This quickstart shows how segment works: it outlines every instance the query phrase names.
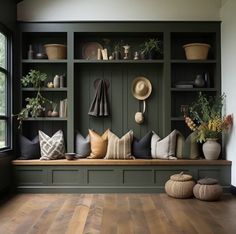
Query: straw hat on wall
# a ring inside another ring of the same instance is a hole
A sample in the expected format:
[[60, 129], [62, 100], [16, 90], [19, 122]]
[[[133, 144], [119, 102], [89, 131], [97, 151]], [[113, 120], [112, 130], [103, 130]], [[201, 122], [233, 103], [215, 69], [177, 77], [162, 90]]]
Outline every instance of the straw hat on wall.
[[134, 79], [132, 83], [132, 93], [135, 98], [139, 100], [144, 100], [148, 98], [151, 94], [152, 90], [152, 86], [150, 81], [147, 78], [143, 77], [138, 77]]

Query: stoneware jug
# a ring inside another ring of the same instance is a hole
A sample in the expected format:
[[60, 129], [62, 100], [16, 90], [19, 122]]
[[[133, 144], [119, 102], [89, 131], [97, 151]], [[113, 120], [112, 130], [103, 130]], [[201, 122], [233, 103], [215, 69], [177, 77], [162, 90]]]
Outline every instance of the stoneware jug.
[[195, 81], [194, 79], [194, 83], [195, 87], [199, 87], [200, 88], [205, 86], [205, 82], [203, 77], [200, 73], [198, 76], [197, 74]]
[[59, 88], [60, 86], [60, 79], [59, 75], [55, 75], [54, 80], [53, 78], [53, 82], [54, 88]]
[[217, 160], [220, 154], [221, 150], [221, 146], [217, 141], [217, 139], [208, 138], [206, 142], [203, 145], [203, 153], [206, 159], [209, 160]]

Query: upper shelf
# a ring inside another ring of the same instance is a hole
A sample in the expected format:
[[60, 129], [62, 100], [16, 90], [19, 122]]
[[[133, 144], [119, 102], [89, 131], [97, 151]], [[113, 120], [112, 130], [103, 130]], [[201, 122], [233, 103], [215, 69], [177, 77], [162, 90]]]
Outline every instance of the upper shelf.
[[88, 63], [92, 63], [92, 64], [96, 63], [101, 64], [105, 63], [120, 64], [137, 64], [135, 63], [139, 64], [141, 63], [142, 64], [151, 64], [164, 63], [164, 60], [150, 60], [152, 59], [148, 60], [92, 60], [80, 59], [76, 59], [75, 58], [74, 63], [83, 63], [81, 64]]

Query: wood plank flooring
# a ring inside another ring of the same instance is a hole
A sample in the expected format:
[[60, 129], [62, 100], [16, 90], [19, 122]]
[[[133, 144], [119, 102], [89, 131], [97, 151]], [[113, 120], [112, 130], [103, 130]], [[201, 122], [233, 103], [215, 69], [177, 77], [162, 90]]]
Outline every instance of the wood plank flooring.
[[100, 233], [109, 234], [144, 234], [148, 233], [159, 234], [165, 233], [172, 234], [186, 233], [187, 234], [193, 234], [197, 233], [202, 234], [230, 234], [236, 233], [236, 197], [226, 193], [219, 202], [205, 202], [194, 199], [188, 199], [180, 200], [171, 198], [164, 194], [19, 194], [4, 202], [0, 206], [0, 234], [43, 234], [47, 233], [54, 234], [70, 234], [79, 233], [96, 234]]

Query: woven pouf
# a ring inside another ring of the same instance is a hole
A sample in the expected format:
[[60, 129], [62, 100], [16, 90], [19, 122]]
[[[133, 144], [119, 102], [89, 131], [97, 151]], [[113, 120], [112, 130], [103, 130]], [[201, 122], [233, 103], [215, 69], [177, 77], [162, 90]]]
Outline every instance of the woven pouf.
[[184, 175], [182, 171], [180, 174], [171, 175], [170, 180], [167, 181], [165, 185], [165, 190], [168, 195], [175, 198], [189, 198], [193, 196], [193, 188], [195, 184], [191, 175], [185, 174]]
[[198, 182], [194, 187], [193, 192], [195, 197], [200, 200], [209, 201], [214, 201], [219, 199], [223, 192], [223, 190], [221, 186], [219, 185], [217, 180], [215, 179], [210, 178], [206, 178], [198, 181]]

